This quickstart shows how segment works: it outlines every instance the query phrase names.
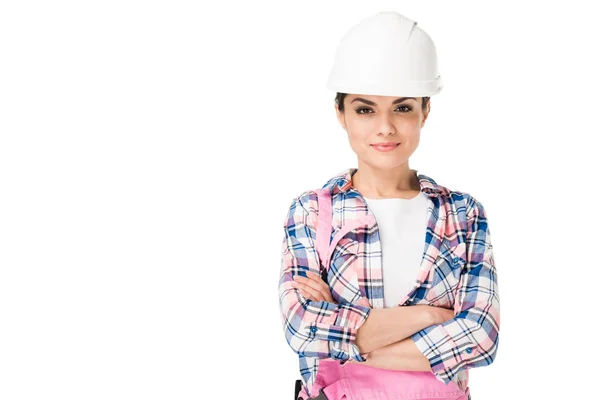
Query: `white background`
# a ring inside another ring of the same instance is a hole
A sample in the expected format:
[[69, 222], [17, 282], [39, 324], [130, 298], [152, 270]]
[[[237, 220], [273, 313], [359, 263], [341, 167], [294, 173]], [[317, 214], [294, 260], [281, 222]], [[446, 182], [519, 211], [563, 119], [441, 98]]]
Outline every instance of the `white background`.
[[279, 314], [277, 288], [283, 220], [293, 197], [308, 189], [320, 187], [332, 175], [357, 163], [334, 113], [333, 94], [324, 87], [337, 43], [350, 26], [381, 10], [396, 10], [417, 21], [436, 42], [445, 89], [432, 99], [431, 114], [410, 165], [449, 188], [469, 192], [484, 204], [488, 215], [499, 277], [502, 317], [499, 351], [494, 364], [470, 371], [473, 400], [594, 397], [598, 352], [598, 245], [599, 234], [598, 175], [598, 16], [586, 2], [372, 1], [286, 2], [108, 1], [1, 2], [0, 9], [0, 399], [292, 399], [293, 383], [299, 376], [297, 358], [285, 341]]

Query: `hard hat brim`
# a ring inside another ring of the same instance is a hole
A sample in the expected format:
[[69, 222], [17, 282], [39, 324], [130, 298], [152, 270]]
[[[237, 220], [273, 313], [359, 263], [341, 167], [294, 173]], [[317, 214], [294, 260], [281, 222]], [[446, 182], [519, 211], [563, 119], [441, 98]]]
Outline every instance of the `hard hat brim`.
[[394, 84], [387, 84], [385, 85], [376, 83], [355, 85], [341, 84], [329, 81], [326, 86], [330, 90], [341, 93], [355, 94], [408, 97], [428, 97], [439, 93], [443, 87], [442, 79], [439, 75], [435, 80], [413, 82], [401, 82]]

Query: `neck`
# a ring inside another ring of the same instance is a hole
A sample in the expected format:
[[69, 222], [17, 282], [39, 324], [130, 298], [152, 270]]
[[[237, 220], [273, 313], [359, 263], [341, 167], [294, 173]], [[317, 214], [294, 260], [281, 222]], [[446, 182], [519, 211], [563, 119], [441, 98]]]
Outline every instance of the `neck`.
[[385, 169], [377, 168], [359, 162], [358, 170], [352, 177], [352, 185], [357, 190], [365, 197], [374, 198], [411, 198], [420, 191], [420, 186], [418, 178], [415, 171], [410, 168], [407, 162], [396, 168]]

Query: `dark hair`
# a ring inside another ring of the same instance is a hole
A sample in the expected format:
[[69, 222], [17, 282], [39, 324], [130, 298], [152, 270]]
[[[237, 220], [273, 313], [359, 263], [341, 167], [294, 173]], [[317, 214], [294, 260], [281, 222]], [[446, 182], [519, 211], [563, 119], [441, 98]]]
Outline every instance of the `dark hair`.
[[[340, 92], [336, 93], [335, 101], [338, 106], [339, 110], [343, 113], [344, 111], [344, 101], [345, 97], [349, 94], [345, 93], [338, 93]], [[426, 111], [428, 100], [429, 102], [430, 97], [422, 97], [422, 109]]]

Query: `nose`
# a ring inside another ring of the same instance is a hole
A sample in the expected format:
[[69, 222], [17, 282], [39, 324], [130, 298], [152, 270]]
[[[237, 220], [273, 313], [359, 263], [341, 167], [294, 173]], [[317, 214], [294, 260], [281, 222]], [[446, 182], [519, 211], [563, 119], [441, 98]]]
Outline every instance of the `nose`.
[[382, 134], [387, 135], [391, 135], [396, 133], [396, 129], [393, 122], [393, 116], [388, 113], [383, 112], [379, 114], [379, 132]]

